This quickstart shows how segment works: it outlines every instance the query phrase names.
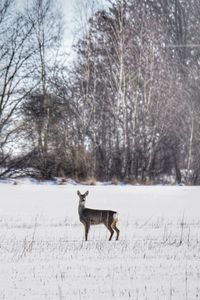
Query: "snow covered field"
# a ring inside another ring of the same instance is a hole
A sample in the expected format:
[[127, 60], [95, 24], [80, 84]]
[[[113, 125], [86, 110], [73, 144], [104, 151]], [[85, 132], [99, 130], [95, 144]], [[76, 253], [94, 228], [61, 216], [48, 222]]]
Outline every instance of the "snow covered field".
[[[35, 185], [26, 183], [17, 185], [5, 184], [0, 184], [0, 299], [13, 300], [46, 300], [71, 300], [78, 299], [97, 300], [119, 299], [150, 300], [163, 300], [167, 299], [186, 300], [200, 299], [200, 187], [168, 186], [109, 186]], [[103, 225], [91, 227], [88, 243], [83, 240], [84, 234], [84, 227], [79, 221], [77, 209], [78, 203], [77, 188], [82, 192], [89, 190], [87, 201], [87, 207], [118, 210], [119, 217], [120, 241], [108, 241], [109, 233]]]

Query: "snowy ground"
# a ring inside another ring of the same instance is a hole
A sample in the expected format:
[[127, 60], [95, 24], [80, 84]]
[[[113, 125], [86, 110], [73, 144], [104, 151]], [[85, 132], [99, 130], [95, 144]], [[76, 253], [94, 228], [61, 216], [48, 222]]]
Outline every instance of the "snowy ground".
[[[146, 300], [163, 300], [167, 299], [186, 300], [200, 299], [200, 187], [174, 186], [170, 187], [154, 186], [143, 187], [139, 186], [94, 186], [90, 187], [67, 185], [35, 185], [26, 183], [17, 185], [5, 184], [0, 184], [0, 299], [13, 300], [46, 300], [71, 300], [78, 299], [97, 300], [123, 299]], [[78, 204], [77, 189], [84, 193], [88, 188], [89, 192], [87, 207], [118, 210], [119, 214], [119, 226], [121, 233], [119, 241], [108, 242], [109, 233], [103, 225], [91, 227], [88, 243], [83, 241], [83, 225], [79, 222], [77, 208]]]

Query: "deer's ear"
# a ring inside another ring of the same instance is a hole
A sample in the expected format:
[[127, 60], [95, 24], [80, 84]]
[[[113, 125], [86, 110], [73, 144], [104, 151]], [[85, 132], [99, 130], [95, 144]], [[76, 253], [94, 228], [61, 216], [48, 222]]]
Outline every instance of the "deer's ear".
[[79, 190], [77, 192], [78, 197], [79, 196], [81, 195], [81, 194]]
[[89, 191], [86, 191], [85, 194], [86, 197], [89, 193]]

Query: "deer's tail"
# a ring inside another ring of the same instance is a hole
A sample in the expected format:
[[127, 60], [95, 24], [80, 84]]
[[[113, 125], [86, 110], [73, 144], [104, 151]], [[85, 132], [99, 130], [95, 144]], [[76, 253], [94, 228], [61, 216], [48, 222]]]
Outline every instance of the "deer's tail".
[[113, 215], [113, 220], [111, 226], [115, 226], [117, 224], [118, 220], [118, 214], [116, 211]]

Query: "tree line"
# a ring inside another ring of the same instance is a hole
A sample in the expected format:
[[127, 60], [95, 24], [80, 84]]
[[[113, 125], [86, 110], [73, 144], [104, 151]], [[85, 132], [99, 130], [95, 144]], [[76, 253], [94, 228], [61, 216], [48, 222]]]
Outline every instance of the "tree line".
[[172, 175], [177, 183], [200, 184], [200, 92], [199, 77], [200, 63], [199, 22], [200, 4], [198, 0], [106, 0], [104, 8], [94, 10], [87, 21], [84, 32], [74, 43], [74, 59], [69, 62], [61, 49], [62, 35], [65, 39], [60, 9], [52, 0], [31, 0], [26, 7], [18, 11], [14, 10], [15, 0], [3, 0], [0, 10], [0, 131], [0, 167], [1, 177], [9, 176], [21, 169], [34, 174], [38, 173], [44, 179], [55, 177], [70, 177], [83, 180], [94, 178], [98, 180], [110, 180], [114, 178], [128, 182], [163, 182]]

